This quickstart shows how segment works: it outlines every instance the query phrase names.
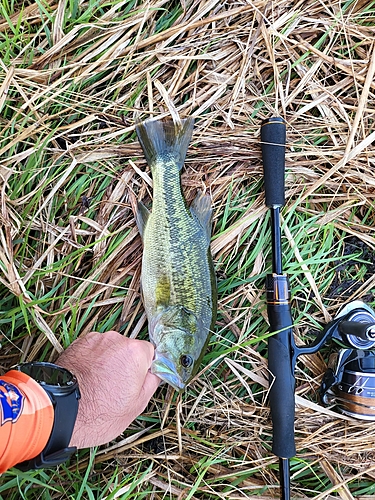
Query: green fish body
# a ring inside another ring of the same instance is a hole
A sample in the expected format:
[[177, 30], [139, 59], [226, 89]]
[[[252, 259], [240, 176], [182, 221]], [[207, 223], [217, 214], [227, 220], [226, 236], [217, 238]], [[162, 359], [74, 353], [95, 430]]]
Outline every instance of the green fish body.
[[189, 209], [182, 195], [180, 181], [180, 171], [183, 165], [193, 129], [193, 120], [187, 117], [179, 126], [170, 121], [148, 120], [138, 125], [136, 131], [146, 159], [151, 169], [153, 180], [153, 203], [151, 212], [139, 201], [136, 217], [137, 225], [143, 240], [143, 251], [141, 281], [143, 301], [148, 320], [150, 341], [155, 345], [155, 356], [150, 370], [178, 390], [183, 390], [197, 370], [216, 320], [217, 298], [216, 281], [210, 249], [212, 214], [210, 197], [199, 192]]

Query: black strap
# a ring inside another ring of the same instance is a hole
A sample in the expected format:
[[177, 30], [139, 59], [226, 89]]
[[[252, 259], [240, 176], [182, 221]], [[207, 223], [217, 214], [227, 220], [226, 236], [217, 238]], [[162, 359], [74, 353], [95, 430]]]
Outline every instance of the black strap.
[[32, 459], [16, 465], [17, 468], [23, 471], [34, 469], [47, 468], [54, 467], [64, 462], [68, 459], [77, 451], [77, 447], [69, 447], [69, 445], [77, 416], [80, 394], [78, 386], [70, 393], [66, 394], [57, 393], [42, 384], [40, 385], [46, 391], [50, 398], [54, 407], [54, 423], [50, 437], [44, 450], [36, 457]]

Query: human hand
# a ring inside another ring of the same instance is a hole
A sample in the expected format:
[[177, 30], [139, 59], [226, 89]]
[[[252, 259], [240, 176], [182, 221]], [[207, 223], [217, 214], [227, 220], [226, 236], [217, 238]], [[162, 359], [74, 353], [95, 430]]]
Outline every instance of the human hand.
[[79, 448], [86, 448], [107, 443], [122, 433], [136, 417], [142, 413], [160, 383], [160, 379], [149, 371], [154, 354], [154, 348], [150, 342], [128, 338], [114, 331], [104, 333], [92, 332], [72, 343], [59, 357], [56, 364], [69, 370], [77, 377], [81, 394], [78, 413], [70, 445]]

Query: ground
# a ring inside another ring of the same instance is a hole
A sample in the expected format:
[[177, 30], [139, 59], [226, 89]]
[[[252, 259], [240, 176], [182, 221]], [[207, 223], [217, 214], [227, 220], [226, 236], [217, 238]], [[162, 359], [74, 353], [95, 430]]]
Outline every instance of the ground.
[[[11, 471], [1, 477], [0, 492], [3, 498], [130, 499], [207, 499], [279, 498], [278, 461], [271, 451], [272, 430], [268, 404], [267, 339], [269, 332], [263, 282], [271, 261], [269, 215], [265, 206], [260, 145], [260, 124], [271, 115], [283, 116], [287, 124], [286, 171], [286, 204], [282, 211], [283, 263], [291, 283], [294, 332], [298, 342], [310, 341], [344, 304], [359, 298], [374, 307], [374, 145], [375, 2], [369, 0], [191, 1], [112, 1], [40, 0], [23, 3], [2, 1], [0, 28], [0, 180], [1, 184], [0, 273], [1, 372], [22, 360], [52, 360], [76, 338], [94, 330], [118, 329], [125, 335], [147, 339], [147, 326], [140, 295], [139, 279], [142, 248], [131, 205], [132, 195], [150, 205], [152, 199], [151, 176], [135, 137], [135, 122], [150, 116], [195, 116], [195, 130], [181, 179], [188, 204], [200, 188], [211, 194], [214, 211], [212, 249], [219, 286], [219, 317], [200, 371], [182, 396], [161, 385], [145, 412], [118, 440], [96, 450], [86, 450], [57, 470], [19, 474]], [[352, 420], [322, 406], [317, 396], [331, 346], [320, 353], [300, 358], [296, 368], [296, 456], [291, 462], [293, 499], [369, 499], [374, 493], [375, 424]]]

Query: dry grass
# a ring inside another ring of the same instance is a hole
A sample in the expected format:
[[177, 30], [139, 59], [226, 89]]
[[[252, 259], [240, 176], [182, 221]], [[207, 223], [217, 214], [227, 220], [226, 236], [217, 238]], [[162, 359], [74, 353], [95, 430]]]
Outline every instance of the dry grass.
[[[41, 489], [27, 477], [18, 487], [10, 473], [2, 476], [4, 498], [17, 498], [32, 483], [25, 498], [90, 498], [89, 487], [95, 498], [243, 499], [255, 495], [260, 499], [278, 498], [277, 459], [270, 452], [271, 429], [267, 398], [266, 341], [267, 327], [263, 279], [269, 267], [270, 242], [262, 182], [259, 141], [260, 120], [278, 112], [288, 123], [287, 171], [283, 234], [285, 266], [292, 283], [295, 333], [302, 341], [334, 315], [341, 305], [357, 297], [374, 304], [374, 148], [375, 1], [261, 0], [169, 2], [159, 1], [78, 2], [65, 0], [30, 3], [3, 3], [0, 29], [3, 56], [0, 62], [0, 125], [1, 225], [0, 234], [2, 370], [21, 360], [52, 359], [75, 338], [95, 329], [117, 328], [127, 335], [147, 338], [146, 322], [139, 296], [141, 244], [131, 209], [131, 192], [148, 201], [152, 195], [149, 174], [134, 135], [136, 117], [194, 114], [197, 122], [182, 181], [188, 201], [203, 186], [212, 196], [215, 214], [213, 249], [219, 281], [219, 316], [216, 332], [200, 373], [181, 399], [163, 386], [154, 397], [146, 414], [118, 441], [92, 455], [82, 452], [77, 463], [39, 479], [49, 486]], [[297, 401], [296, 424], [298, 457], [292, 462], [293, 498], [370, 499], [375, 476], [375, 424], [356, 421], [320, 407], [316, 395], [327, 360], [327, 351], [299, 361], [297, 368]], [[111, 496], [116, 477], [121, 488]], [[137, 482], [132, 492], [129, 479]]]

